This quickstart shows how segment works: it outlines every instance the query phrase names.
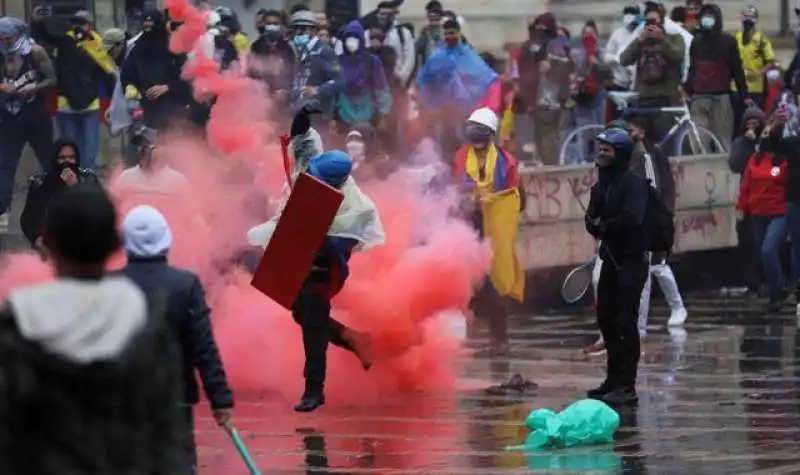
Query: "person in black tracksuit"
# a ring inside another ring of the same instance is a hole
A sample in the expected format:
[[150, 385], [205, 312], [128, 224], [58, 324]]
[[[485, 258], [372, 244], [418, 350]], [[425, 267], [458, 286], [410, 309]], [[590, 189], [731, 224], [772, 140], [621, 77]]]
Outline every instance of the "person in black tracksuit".
[[185, 116], [189, 105], [192, 104], [192, 94], [189, 85], [181, 79], [181, 69], [186, 60], [186, 55], [173, 54], [169, 49], [169, 36], [163, 14], [156, 10], [144, 12], [142, 19], [143, 32], [140, 38], [136, 41], [123, 65], [121, 73], [121, 80], [124, 87], [133, 86], [139, 91], [146, 125], [160, 131], [164, 130], [170, 123], [171, 119]]
[[196, 473], [197, 457], [194, 436], [193, 406], [199, 402], [199, 394], [194, 371], [199, 372], [205, 394], [211, 405], [213, 416], [219, 425], [226, 426], [230, 423], [230, 412], [234, 405], [233, 393], [228, 383], [213, 333], [209, 309], [202, 284], [197, 276], [189, 271], [170, 266], [167, 261], [167, 254], [171, 246], [172, 236], [166, 220], [156, 209], [148, 206], [137, 206], [123, 220], [124, 246], [129, 263], [120, 271], [142, 289], [149, 301], [163, 304], [168, 325], [172, 335], [178, 342], [182, 356], [181, 366], [184, 391], [185, 414], [189, 424], [186, 438], [187, 464], [193, 468], [186, 473]]
[[597, 288], [597, 319], [608, 353], [606, 379], [599, 387], [588, 392], [589, 397], [601, 400], [612, 406], [634, 404], [638, 401], [635, 389], [635, 383], [640, 352], [640, 340], [637, 322], [641, 293], [649, 272], [647, 253], [649, 241], [645, 226], [645, 217], [649, 195], [648, 182], [630, 171], [630, 161], [635, 142], [625, 130], [609, 129], [598, 135], [598, 154], [596, 160], [598, 168], [598, 182], [593, 186], [585, 217], [587, 232], [601, 241], [599, 255], [604, 262]]

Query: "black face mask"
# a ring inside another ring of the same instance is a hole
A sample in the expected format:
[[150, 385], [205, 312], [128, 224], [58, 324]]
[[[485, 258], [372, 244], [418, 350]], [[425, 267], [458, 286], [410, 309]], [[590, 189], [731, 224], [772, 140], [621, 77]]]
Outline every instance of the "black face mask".
[[744, 20], [742, 23], [743, 27], [746, 29], [753, 29], [755, 25], [755, 22], [752, 20]]

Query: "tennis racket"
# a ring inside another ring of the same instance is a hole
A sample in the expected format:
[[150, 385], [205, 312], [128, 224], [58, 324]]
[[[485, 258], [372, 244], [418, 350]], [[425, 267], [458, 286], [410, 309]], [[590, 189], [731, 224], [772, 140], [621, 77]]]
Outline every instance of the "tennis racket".
[[592, 275], [595, 259], [593, 259], [588, 262], [584, 263], [570, 271], [565, 278], [561, 287], [561, 295], [564, 302], [571, 305], [576, 303], [582, 299], [592, 285]]

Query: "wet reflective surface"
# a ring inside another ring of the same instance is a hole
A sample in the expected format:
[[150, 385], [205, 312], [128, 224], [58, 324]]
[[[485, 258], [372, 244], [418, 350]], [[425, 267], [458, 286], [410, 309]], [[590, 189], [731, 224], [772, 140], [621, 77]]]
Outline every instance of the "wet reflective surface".
[[[781, 315], [766, 315], [760, 303], [699, 297], [688, 301], [690, 313], [684, 332], [667, 332], [665, 310], [657, 306], [653, 311], [638, 380], [639, 408], [621, 412], [622, 423], [614, 445], [556, 451], [530, 456], [504, 448], [521, 443], [527, 432], [521, 424], [530, 410], [542, 407], [560, 410], [600, 382], [605, 358], [584, 356], [579, 350], [596, 337], [591, 315], [539, 315], [516, 318], [510, 328], [512, 350], [508, 357], [490, 358], [485, 331], [468, 341], [473, 354], [464, 360], [465, 372], [456, 398], [435, 395], [389, 396], [380, 407], [347, 407], [331, 404], [310, 415], [295, 415], [291, 410], [292, 401], [241, 396], [235, 415], [236, 425], [264, 473], [475, 474], [520, 473], [749, 474], [800, 474], [800, 347], [794, 310]], [[247, 472], [222, 431], [216, 427], [205, 409], [199, 409], [197, 427], [202, 474], [243, 474]], [[501, 382], [517, 371], [540, 385], [532, 397], [488, 396], [480, 389], [491, 382]]]

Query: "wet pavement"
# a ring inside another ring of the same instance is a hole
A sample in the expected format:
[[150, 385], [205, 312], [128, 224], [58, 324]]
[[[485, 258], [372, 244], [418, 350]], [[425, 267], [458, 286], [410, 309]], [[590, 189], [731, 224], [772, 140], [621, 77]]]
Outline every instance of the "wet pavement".
[[[800, 355], [795, 314], [765, 315], [760, 304], [718, 298], [690, 299], [690, 315], [684, 332], [667, 332], [665, 309], [654, 308], [638, 382], [640, 407], [621, 412], [622, 423], [614, 445], [557, 451], [528, 459], [523, 453], [503, 450], [508, 446], [521, 443], [527, 433], [521, 423], [531, 409], [545, 407], [557, 410], [580, 398], [600, 381], [605, 357], [582, 356], [580, 349], [596, 335], [589, 311], [579, 315], [537, 315], [515, 319], [511, 332], [512, 354], [503, 358], [490, 358], [486, 334], [468, 340], [473, 354], [465, 357], [463, 378], [456, 398], [432, 394], [390, 397], [378, 407], [344, 407], [330, 404], [310, 416], [291, 413], [291, 401], [241, 397], [235, 416], [238, 427], [264, 473], [473, 474], [520, 473], [749, 474], [800, 474], [800, 396]], [[197, 434], [201, 457], [201, 474], [229, 474], [246, 473], [232, 446], [204, 410], [199, 411]], [[491, 381], [501, 382], [517, 371], [539, 384], [536, 394], [522, 398], [485, 395], [480, 388]]]

